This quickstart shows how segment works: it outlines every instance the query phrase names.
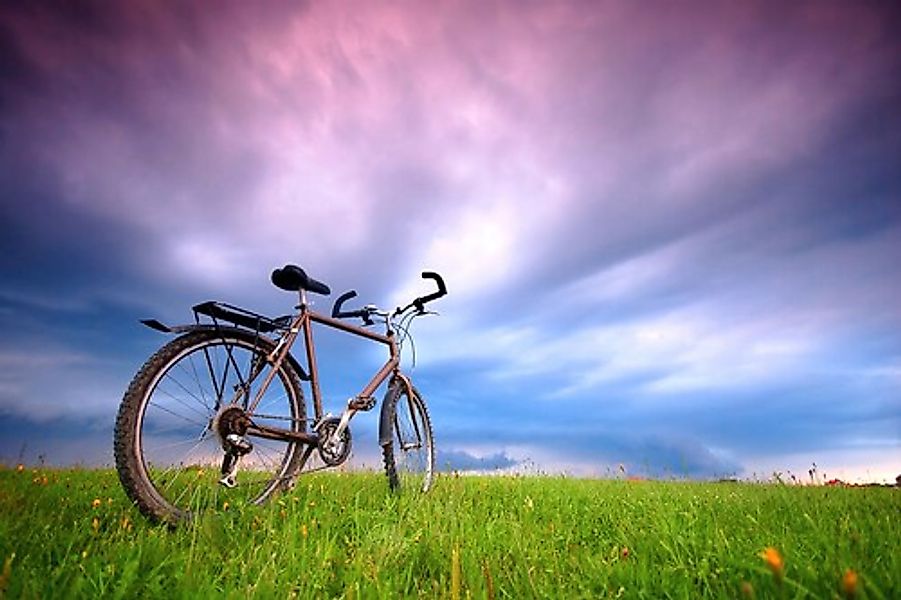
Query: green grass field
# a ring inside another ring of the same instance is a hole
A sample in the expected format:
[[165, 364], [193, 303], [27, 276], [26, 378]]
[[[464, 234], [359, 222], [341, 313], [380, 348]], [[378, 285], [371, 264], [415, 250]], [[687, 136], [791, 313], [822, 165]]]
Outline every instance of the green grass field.
[[205, 515], [175, 532], [149, 523], [128, 503], [113, 470], [6, 469], [0, 470], [0, 588], [7, 597], [317, 597], [363, 598], [409, 596], [460, 598], [595, 597], [654, 598], [740, 597], [833, 598], [854, 594], [861, 598], [901, 598], [901, 492], [885, 488], [837, 488], [727, 483], [598, 481], [545, 477], [441, 477], [430, 495], [392, 496], [381, 474], [319, 474], [302, 477], [296, 489], [261, 508], [231, 506]]

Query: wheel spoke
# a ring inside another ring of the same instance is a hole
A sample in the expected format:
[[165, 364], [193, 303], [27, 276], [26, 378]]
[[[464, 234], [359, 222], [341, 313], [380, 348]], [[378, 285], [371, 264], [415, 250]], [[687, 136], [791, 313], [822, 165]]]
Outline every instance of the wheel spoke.
[[193, 375], [193, 379], [196, 383], [201, 396], [200, 400], [210, 413], [215, 412], [215, 408], [208, 403], [206, 396], [204, 387], [201, 384], [201, 380], [196, 367], [196, 366], [192, 356], [189, 362]]
[[[240, 406], [222, 407], [227, 390], [244, 393], [261, 374], [266, 374], [266, 356], [272, 343], [241, 332], [204, 332], [187, 333], [161, 349], [136, 377], [137, 382], [147, 382], [143, 388], [137, 387], [123, 401], [123, 409], [137, 410], [138, 429], [117, 443], [117, 465], [121, 470], [131, 468], [118, 449], [133, 448], [141, 453], [136, 459], [146, 467], [124, 479], [128, 482], [142, 476], [147, 483], [133, 485], [128, 492], [154, 518], [180, 519], [225, 495], [232, 502], [261, 502], [278, 489], [301, 461], [303, 448], [297, 443], [253, 438], [253, 451], [241, 460], [246, 468], [236, 470], [236, 484], [241, 491], [238, 495], [218, 485], [219, 469], [225, 454], [218, 436], [237, 432], [233, 424], [244, 415]], [[306, 421], [299, 378], [286, 361], [276, 373], [261, 400], [266, 412], [259, 419], [287, 419], [292, 431], [305, 431]], [[117, 440], [125, 435], [118, 429], [125, 420], [120, 419], [117, 428]], [[127, 441], [129, 436], [137, 436], [134, 442]]]
[[386, 466], [392, 487], [403, 489], [407, 488], [427, 491], [431, 486], [434, 452], [431, 428], [425, 406], [416, 394], [405, 390], [396, 392], [392, 399], [392, 422], [393, 426], [392, 445], [386, 449]]
[[185, 459], [205, 441], [201, 439], [196, 442], [183, 456], [179, 462], [172, 464], [169, 468], [162, 472], [160, 479], [164, 481], [169, 473], [176, 472], [176, 475], [170, 479], [168, 481], [164, 486], [166, 489], [171, 488], [171, 486], [181, 473], [185, 464]]
[[[186, 417], [167, 408], [154, 402], [148, 404], [148, 406], [152, 406], [167, 413], [194, 425], [204, 428], [206, 427], [206, 424]], [[200, 415], [205, 417], [205, 415]]]
[[152, 447], [154, 451], [158, 451], [185, 445], [193, 443], [201, 443], [210, 438], [206, 437], [203, 437], [199, 439], [186, 439], [173, 442]]

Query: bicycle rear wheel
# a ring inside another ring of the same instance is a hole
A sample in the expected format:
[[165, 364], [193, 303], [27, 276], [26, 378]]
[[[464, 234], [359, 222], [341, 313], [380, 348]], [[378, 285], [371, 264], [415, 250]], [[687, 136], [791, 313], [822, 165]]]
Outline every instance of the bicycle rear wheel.
[[394, 490], [416, 490], [426, 493], [433, 484], [435, 458], [433, 432], [431, 422], [425, 404], [416, 389], [397, 382], [390, 387], [385, 399], [388, 421], [391, 431], [391, 442], [383, 444], [383, 454], [384, 464], [390, 487]]
[[174, 523], [189, 519], [198, 511], [208, 507], [248, 503], [261, 504], [274, 493], [286, 487], [302, 465], [303, 449], [299, 443], [247, 437], [253, 448], [239, 460], [240, 471], [234, 488], [226, 488], [219, 483], [224, 455], [221, 422], [238, 414], [244, 414], [255, 423], [300, 432], [306, 430], [305, 411], [299, 377], [286, 361], [280, 366], [254, 412], [242, 412], [272, 369], [266, 358], [274, 346], [270, 340], [239, 329], [221, 328], [190, 332], [169, 342], [148, 360], [134, 378], [123, 399], [117, 419], [115, 435], [115, 455], [118, 474], [127, 494], [144, 514], [153, 520]]

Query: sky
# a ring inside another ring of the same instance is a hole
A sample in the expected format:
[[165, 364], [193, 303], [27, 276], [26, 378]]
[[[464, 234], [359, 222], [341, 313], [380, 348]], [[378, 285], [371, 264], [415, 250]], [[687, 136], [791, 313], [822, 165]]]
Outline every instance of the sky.
[[[293, 262], [333, 288], [313, 306], [326, 313], [339, 292], [355, 288], [360, 302], [392, 307], [430, 290], [420, 271], [440, 271], [450, 293], [434, 305], [440, 316], [417, 320], [414, 378], [430, 407], [443, 468], [611, 476], [768, 479], [775, 472], [806, 479], [814, 463], [820, 476], [855, 481], [891, 481], [901, 470], [901, 51], [899, 10], [889, 2], [222, 2], [87, 2], [5, 4], [0, 19], [0, 462], [112, 464], [112, 427], [119, 402], [134, 372], [168, 338], [138, 324], [142, 317], [189, 323], [192, 305], [213, 298], [273, 315], [290, 313], [296, 299], [268, 283], [271, 269]], [[323, 330], [315, 331], [327, 408], [337, 413], [384, 360], [376, 346]], [[375, 451], [375, 415], [353, 420], [357, 456], [364, 461]]]

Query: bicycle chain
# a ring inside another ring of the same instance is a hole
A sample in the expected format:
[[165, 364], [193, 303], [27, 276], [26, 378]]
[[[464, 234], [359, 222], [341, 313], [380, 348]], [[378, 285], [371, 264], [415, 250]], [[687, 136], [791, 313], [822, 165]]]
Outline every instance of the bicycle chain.
[[314, 419], [296, 419], [291, 417], [272, 415], [256, 414], [254, 413], [249, 416], [255, 419], [260, 419], [281, 420], [286, 421], [299, 422], [304, 421], [313, 425]]

